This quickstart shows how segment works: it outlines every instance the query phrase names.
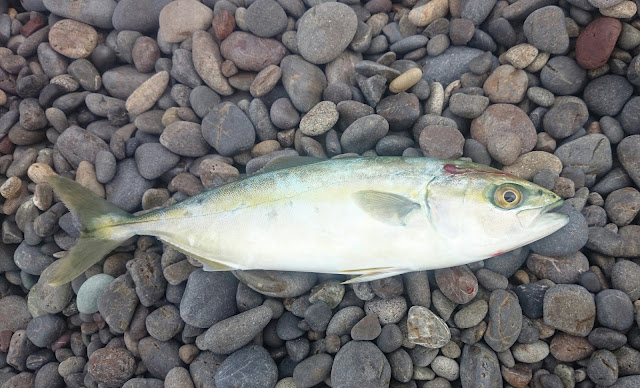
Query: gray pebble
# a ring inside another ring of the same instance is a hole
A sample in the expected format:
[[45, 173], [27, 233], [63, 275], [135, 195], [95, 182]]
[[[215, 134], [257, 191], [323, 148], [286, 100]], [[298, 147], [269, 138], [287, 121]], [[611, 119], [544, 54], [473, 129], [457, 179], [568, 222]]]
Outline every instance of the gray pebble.
[[138, 170], [134, 159], [126, 159], [117, 164], [115, 176], [105, 187], [106, 197], [108, 201], [125, 210], [132, 211], [140, 206], [141, 200], [144, 192], [152, 187], [153, 182], [142, 177]]
[[241, 348], [247, 344], [258, 334], [262, 331], [272, 317], [272, 310], [265, 306], [259, 306], [252, 309], [221, 321], [215, 324], [205, 332], [203, 339], [198, 345], [202, 348], [221, 354], [230, 354]]
[[235, 292], [237, 285], [237, 281], [229, 272], [206, 272], [199, 269], [190, 274], [180, 307], [180, 315], [187, 324], [197, 327], [206, 328], [222, 320], [232, 316], [236, 313]]
[[26, 331], [27, 336], [32, 343], [38, 347], [45, 348], [49, 346], [63, 334], [67, 328], [65, 320], [55, 315], [42, 315], [36, 317], [29, 322]]
[[627, 330], [633, 325], [634, 319], [634, 314], [633, 305], [627, 294], [622, 291], [613, 289], [609, 289], [601, 291], [597, 294], [595, 300], [596, 304], [597, 318], [598, 322], [604, 327], [616, 330], [623, 331]]
[[262, 347], [255, 345], [250, 345], [235, 352], [222, 362], [215, 373], [215, 386], [221, 388], [229, 388], [241, 386], [248, 388], [258, 388], [275, 386], [278, 378], [278, 371], [275, 363], [267, 351]]
[[138, 342], [138, 350], [141, 358], [151, 375], [160, 379], [164, 379], [169, 371], [176, 367], [180, 367], [184, 365], [178, 354], [179, 344], [174, 340], [164, 341], [160, 341], [152, 337], [145, 337]]
[[175, 166], [179, 162], [180, 157], [169, 150], [159, 143], [147, 143], [141, 145], [136, 149], [135, 156], [136, 163], [140, 174], [146, 179], [150, 179], [150, 180], [158, 178], [163, 174]]
[[329, 354], [318, 354], [310, 357], [296, 365], [293, 372], [293, 380], [295, 387], [304, 388], [309, 388], [323, 382], [331, 374], [333, 359]]
[[340, 349], [335, 358], [331, 372], [331, 381], [334, 386], [355, 386], [364, 384], [368, 387], [384, 387], [388, 386], [391, 376], [391, 369], [389, 363], [383, 353], [374, 345], [370, 342], [364, 341], [350, 341]]
[[598, 350], [592, 354], [587, 367], [587, 375], [592, 381], [601, 386], [609, 386], [615, 383], [618, 377], [618, 363], [614, 354], [607, 350]]

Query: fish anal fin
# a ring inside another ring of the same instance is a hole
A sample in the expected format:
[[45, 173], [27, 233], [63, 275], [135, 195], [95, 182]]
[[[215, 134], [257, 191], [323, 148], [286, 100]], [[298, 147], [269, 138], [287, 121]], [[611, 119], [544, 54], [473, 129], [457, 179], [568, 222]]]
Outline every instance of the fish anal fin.
[[365, 282], [381, 279], [409, 272], [409, 270], [399, 268], [389, 267], [387, 268], [373, 268], [360, 270], [348, 271], [342, 271], [341, 274], [361, 273], [361, 275], [350, 279], [341, 284], [349, 284]]
[[283, 156], [275, 159], [267, 163], [263, 168], [258, 171], [258, 173], [264, 173], [294, 167], [310, 164], [321, 162], [327, 160], [320, 158], [304, 156]]
[[405, 218], [414, 210], [419, 209], [420, 205], [412, 200], [403, 196], [397, 194], [371, 190], [363, 190], [353, 194], [358, 205], [372, 217], [377, 220], [392, 225], [404, 225]]
[[214, 260], [202, 257], [203, 256], [196, 255], [192, 252], [186, 250], [164, 239], [160, 239], [163, 243], [170, 246], [180, 252], [202, 263], [204, 271], [226, 271], [235, 270], [241, 268], [232, 267]]

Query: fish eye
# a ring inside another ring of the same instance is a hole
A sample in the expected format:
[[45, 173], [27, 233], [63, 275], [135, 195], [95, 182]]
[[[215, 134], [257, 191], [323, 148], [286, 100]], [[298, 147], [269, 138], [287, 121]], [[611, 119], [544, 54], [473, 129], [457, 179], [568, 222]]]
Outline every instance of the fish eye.
[[496, 205], [504, 209], [512, 209], [518, 206], [522, 199], [522, 192], [516, 187], [510, 185], [506, 185], [498, 188], [495, 192], [494, 197], [494, 201]]

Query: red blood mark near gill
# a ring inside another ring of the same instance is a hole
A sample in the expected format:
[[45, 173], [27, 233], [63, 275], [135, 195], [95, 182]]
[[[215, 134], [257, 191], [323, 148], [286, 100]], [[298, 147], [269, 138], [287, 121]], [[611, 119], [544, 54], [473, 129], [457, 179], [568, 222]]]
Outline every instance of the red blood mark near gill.
[[472, 172], [472, 170], [464, 168], [459, 167], [453, 164], [445, 164], [443, 168], [444, 168], [445, 172], [446, 173], [450, 175], [455, 175], [464, 174]]
[[491, 255], [491, 257], [495, 257], [500, 255], [506, 253], [506, 251], [499, 251]]

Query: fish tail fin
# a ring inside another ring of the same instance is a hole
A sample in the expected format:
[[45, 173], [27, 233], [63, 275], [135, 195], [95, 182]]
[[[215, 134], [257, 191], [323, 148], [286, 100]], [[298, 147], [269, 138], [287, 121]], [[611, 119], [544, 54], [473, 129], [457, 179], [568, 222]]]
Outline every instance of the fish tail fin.
[[82, 224], [81, 237], [63, 259], [57, 264], [49, 284], [60, 285], [69, 282], [81, 274], [87, 269], [99, 261], [111, 251], [135, 234], [131, 227], [126, 226], [134, 220], [133, 216], [103, 199], [73, 180], [55, 175], [47, 177], [47, 181], [62, 200], [70, 211], [76, 215]]

